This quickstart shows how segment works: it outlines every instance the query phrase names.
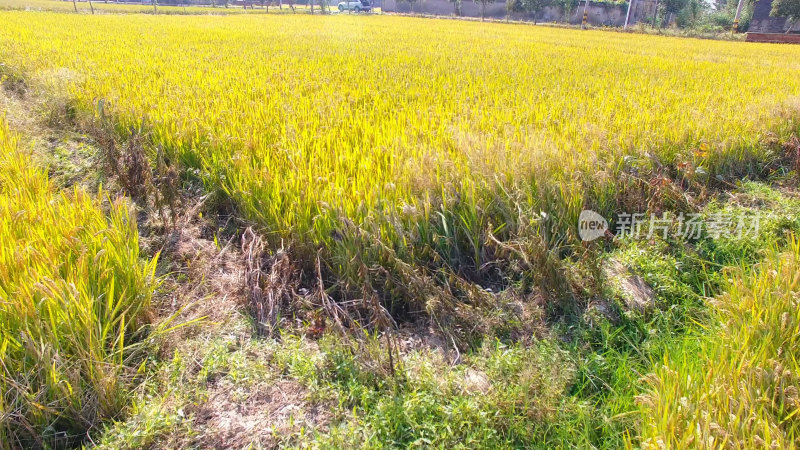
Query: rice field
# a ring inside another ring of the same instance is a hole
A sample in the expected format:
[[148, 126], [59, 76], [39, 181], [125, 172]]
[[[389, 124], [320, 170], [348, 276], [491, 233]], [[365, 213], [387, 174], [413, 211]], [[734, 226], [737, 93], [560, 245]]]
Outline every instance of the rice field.
[[62, 102], [85, 131], [110, 132], [121, 139], [144, 137], [151, 158], [164, 154], [188, 182], [197, 182], [264, 236], [273, 248], [287, 244], [310, 271], [319, 250], [327, 279], [345, 296], [374, 291], [392, 313], [423, 309], [433, 316], [443, 287], [449, 310], [474, 287], [504, 287], [513, 279], [539, 277], [544, 280], [558, 278], [554, 261], [584, 250], [575, 226], [581, 209], [592, 209], [605, 216], [662, 208], [692, 209], [692, 197], [710, 183], [734, 186], [741, 177], [764, 177], [766, 166], [783, 157], [774, 144], [797, 132], [800, 97], [800, 48], [511, 25], [442, 21], [432, 28], [426, 20], [387, 16], [312, 16], [302, 15], [217, 16], [85, 15], [7, 11], [0, 13], [0, 55], [4, 75], [24, 81], [28, 87]]
[[[647, 264], [631, 265], [655, 273], [659, 311], [639, 317], [633, 311], [596, 329], [581, 315], [569, 332], [576, 349], [555, 338], [538, 340], [535, 329], [508, 348], [483, 329], [481, 320], [493, 320], [505, 289], [541, 293], [545, 301], [608, 294], [600, 285], [575, 294], [560, 283], [572, 262], [582, 272], [606, 249], [579, 241], [576, 224], [581, 209], [592, 209], [609, 218], [613, 213], [697, 209], [696, 199], [712, 186], [736, 187], [743, 178], [766, 178], [791, 172], [780, 144], [800, 132], [800, 47], [668, 38], [633, 34], [374, 15], [309, 16], [304, 14], [152, 15], [135, 8], [95, 15], [48, 11], [72, 3], [41, 0], [0, 0], [0, 8], [37, 10], [0, 12], [0, 77], [46, 103], [75, 129], [106, 143], [140, 142], [152, 164], [176, 167], [185, 186], [202, 187], [215, 207], [265, 238], [270, 253], [285, 247], [304, 275], [314, 277], [314, 294], [345, 303], [376, 296], [394, 318], [424, 312], [457, 348], [472, 345], [458, 333], [479, 333], [486, 359], [479, 365], [500, 385], [517, 383], [520, 390], [489, 390], [466, 403], [460, 380], [443, 389], [436, 371], [424, 369], [429, 386], [406, 394], [411, 405], [396, 406], [402, 383], [379, 371], [362, 370], [352, 349], [308, 355], [287, 345], [284, 353], [306, 374], [298, 378], [336, 395], [347, 428], [332, 428], [331, 442], [361, 439], [362, 426], [379, 447], [386, 437], [399, 445], [430, 437], [445, 446], [469, 436], [500, 446], [531, 442], [630, 443], [687, 445], [697, 439], [720, 438], [712, 425], [741, 429], [741, 417], [724, 420], [726, 396], [707, 397], [715, 384], [733, 386], [747, 360], [760, 367], [793, 368], [794, 359], [770, 360], [784, 348], [772, 341], [740, 357], [723, 343], [725, 335], [747, 344], [754, 339], [747, 308], [765, 313], [764, 333], [777, 328], [785, 341], [797, 327], [789, 312], [796, 301], [770, 289], [775, 286], [796, 292], [797, 240], [789, 240], [790, 254], [778, 257], [778, 244], [764, 268], [731, 280], [708, 329], [724, 323], [719, 339], [672, 341], [674, 333], [685, 333], [702, 298], [714, 292], [718, 268], [736, 260], [711, 261], [723, 245], [708, 239], [696, 249], [679, 248], [680, 261], [651, 247], [638, 253]], [[129, 204], [79, 187], [61, 191], [4, 126], [0, 126], [0, 294], [0, 444], [23, 438], [43, 447], [51, 429], [63, 434], [53, 444], [77, 445], [87, 430], [123, 411], [135, 378], [151, 369], [141, 359], [149, 306], [155, 285], [155, 259], [140, 255], [137, 226]], [[796, 439], [794, 394], [779, 397], [785, 409], [767, 411], [756, 394], [742, 400], [740, 410], [759, 415], [754, 425], [787, 446]], [[687, 362], [695, 344], [727, 360], [718, 377], [686, 384], [682, 376], [707, 373], [708, 361]], [[680, 417], [678, 399], [688, 399], [698, 414], [720, 414], [713, 423]], [[630, 375], [650, 371], [646, 393], [637, 399], [643, 416], [631, 426], [638, 383]], [[172, 392], [158, 393], [177, 421], [189, 420]], [[671, 351], [661, 367], [650, 367], [661, 341]], [[547, 312], [531, 294], [532, 320], [535, 328]], [[203, 387], [211, 385], [213, 360], [197, 376]], [[542, 403], [547, 422], [530, 415], [530, 401]], [[745, 445], [758, 444], [750, 428], [734, 438]], [[471, 408], [470, 420], [448, 411], [452, 404]], [[453, 377], [480, 375], [454, 364]], [[284, 377], [288, 366], [277, 364], [271, 377]], [[417, 425], [408, 426], [409, 410], [419, 413]], [[177, 368], [174, 379], [198, 374]], [[176, 351], [172, 362], [179, 368], [185, 356]], [[413, 363], [415, 350], [397, 357]], [[231, 352], [226, 334], [220, 355]], [[318, 367], [313, 358], [336, 360]], [[782, 222], [780, 233], [796, 229]]]
[[[0, 48], [6, 71], [72, 100], [80, 110], [98, 115], [101, 100], [104, 114], [114, 117], [122, 131], [132, 127], [150, 131], [154, 145], [163, 147], [212, 186], [225, 192], [246, 216], [270, 232], [325, 244], [342, 216], [359, 224], [375, 221], [383, 238], [402, 241], [398, 227], [429, 219], [454, 198], [467, 199], [486, 214], [492, 197], [508, 189], [508, 197], [495, 201], [528, 211], [554, 211], [569, 222], [584, 205], [608, 200], [623, 157], [651, 155], [668, 165], [684, 157], [714, 173], [719, 164], [747, 157], [767, 131], [785, 132], [789, 114], [798, 108], [800, 52], [796, 47], [747, 45], [512, 26], [444, 22], [431, 29], [425, 21], [392, 17], [120, 17], [95, 17], [7, 12], [1, 15]], [[489, 218], [480, 218], [484, 223], [470, 225], [470, 233], [483, 233]], [[711, 149], [696, 157], [692, 150], [704, 144]], [[510, 221], [493, 216], [495, 228]]]
[[[432, 222], [438, 210], [452, 208], [453, 199], [464, 200], [477, 223], [468, 223], [466, 234], [481, 235], [490, 223], [514, 233], [527, 224], [492, 213], [492, 202], [512, 211], [555, 211], [558, 220], [570, 222], [585, 205], [610, 202], [623, 157], [649, 155], [666, 165], [688, 158], [714, 175], [721, 166], [759, 152], [757, 145], [767, 132], [788, 133], [787, 123], [800, 102], [800, 48], [763, 46], [515, 26], [446, 22], [430, 28], [425, 21], [393, 17], [103, 17], [7, 12], [1, 14], [0, 49], [5, 71], [73, 101], [80, 111], [114, 117], [120, 130], [147, 130], [155, 147], [162, 147], [207, 183], [229, 196], [244, 215], [270, 233], [326, 245], [343, 218], [375, 229], [383, 239], [400, 244], [420, 221]], [[692, 152], [702, 145], [709, 151]]]

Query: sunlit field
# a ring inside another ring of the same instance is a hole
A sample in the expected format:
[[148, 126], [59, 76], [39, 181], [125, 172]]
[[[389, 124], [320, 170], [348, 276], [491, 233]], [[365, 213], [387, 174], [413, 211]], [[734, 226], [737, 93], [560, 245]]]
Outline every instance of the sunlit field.
[[0, 45], [6, 71], [73, 100], [79, 111], [113, 117], [119, 131], [146, 130], [154, 146], [163, 148], [215, 189], [230, 197], [244, 216], [272, 234], [329, 246], [351, 221], [401, 251], [428, 248], [479, 268], [482, 246], [487, 230], [511, 237], [537, 227], [535, 213], [547, 211], [558, 224], [571, 224], [586, 205], [604, 211], [614, 209], [625, 160], [673, 166], [687, 161], [711, 176], [734, 174], [754, 158], [766, 158], [758, 144], [770, 131], [782, 135], [791, 131], [790, 114], [798, 109], [800, 48], [779, 47], [538, 28], [453, 22], [436, 23], [397, 17], [99, 17], [3, 12]]
[[[225, 431], [229, 411], [254, 392], [252, 415], [273, 426], [273, 385], [296, 394], [287, 401], [310, 413], [283, 442], [351, 447], [355, 444], [508, 447], [693, 445], [697, 441], [791, 446], [797, 435], [796, 376], [780, 372], [795, 368], [797, 265], [797, 172], [800, 160], [800, 46], [693, 40], [604, 31], [379, 15], [221, 14], [242, 8], [168, 8], [96, 3], [98, 14], [89, 15], [88, 4], [39, 0], [0, 0], [0, 47], [0, 82], [10, 124], [28, 124], [13, 132], [0, 125], [0, 444], [75, 445], [100, 435], [132, 447], [152, 445], [171, 433], [175, 447], [232, 446]], [[617, 213], [700, 213], [704, 218], [739, 210], [765, 215], [761, 230], [746, 239], [613, 238], [581, 242], [576, 223], [585, 208], [612, 220]], [[185, 323], [200, 326], [182, 347], [153, 352], [175, 318], [197, 306]], [[268, 438], [254, 418], [252, 429], [234, 432], [242, 447]], [[98, 185], [63, 182], [59, 174], [84, 172]], [[429, 333], [442, 341], [427, 347], [413, 339]], [[632, 304], [627, 289], [635, 283], [644, 299]], [[267, 296], [275, 315], [259, 316]], [[198, 442], [215, 429], [225, 438]], [[734, 412], [728, 391], [741, 394]], [[339, 408], [331, 417], [310, 412]], [[249, 339], [256, 333], [281, 339]]]

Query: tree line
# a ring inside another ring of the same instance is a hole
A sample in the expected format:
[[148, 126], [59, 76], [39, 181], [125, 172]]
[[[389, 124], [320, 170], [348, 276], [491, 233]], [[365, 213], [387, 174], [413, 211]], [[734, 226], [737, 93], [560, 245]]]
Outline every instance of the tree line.
[[[735, 24], [739, 0], [655, 0], [655, 13], [640, 19], [640, 23], [657, 28], [672, 26], [681, 29], [689, 29], [704, 33], [722, 32], [731, 30], [746, 31], [749, 26], [756, 0], [744, 0], [738, 24]], [[581, 0], [506, 0], [506, 20], [517, 14], [526, 14], [536, 23], [542, 11], [549, 7], [561, 9], [565, 21], [572, 16]], [[791, 31], [800, 21], [800, 0], [773, 0], [772, 16], [786, 17], [792, 25], [787, 32]], [[481, 21], [485, 19], [487, 6], [502, 0], [472, 0], [480, 6]], [[461, 16], [463, 2], [468, 0], [449, 0], [453, 5], [453, 13], [457, 16]], [[625, 8], [629, 7], [628, 1], [609, 0], [593, 2], [619, 5]], [[415, 6], [426, 0], [397, 0], [409, 3], [410, 11], [414, 13]], [[635, 2], [643, 0], [628, 0]]]

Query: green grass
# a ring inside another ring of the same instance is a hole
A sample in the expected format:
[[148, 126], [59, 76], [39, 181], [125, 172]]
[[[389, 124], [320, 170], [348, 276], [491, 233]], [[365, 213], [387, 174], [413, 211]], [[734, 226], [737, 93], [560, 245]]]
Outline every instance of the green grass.
[[[225, 386], [243, 405], [259, 399], [258, 393], [290, 380], [301, 384], [305, 391], [293, 415], [293, 426], [276, 424], [277, 429], [246, 436], [258, 446], [268, 442], [294, 447], [373, 448], [443, 447], [466, 448], [618, 448], [648, 444], [653, 424], [665, 413], [641, 409], [666, 361], [692, 361], [692, 372], [706, 373], [715, 359], [698, 352], [709, 348], [704, 342], [728, 342], [733, 349], [747, 346], [747, 342], [720, 325], [723, 316], [715, 310], [721, 300], [736, 294], [723, 267], [742, 266], [773, 259], [774, 247], [794, 248], [790, 236], [800, 231], [800, 201], [761, 184], [747, 183], [723, 200], [710, 203], [702, 212], [708, 217], [723, 211], [739, 214], [764, 214], [759, 232], [744, 240], [705, 237], [691, 244], [675, 241], [626, 241], [602, 258], [617, 260], [647, 281], [657, 293], [652, 308], [642, 311], [627, 309], [610, 279], [600, 290], [612, 314], [604, 315], [590, 307], [561, 318], [539, 337], [486, 339], [461, 355], [454, 366], [455, 353], [424, 346], [406, 348], [395, 354], [395, 372], [392, 376], [385, 337], [366, 336], [355, 342], [328, 334], [318, 341], [285, 333], [279, 340], [265, 339], [201, 338], [199, 342], [180, 350], [162, 364], [131, 410], [131, 417], [106, 429], [103, 443], [110, 447], [133, 447], [161, 441], [190, 446], [212, 439], [198, 411]], [[321, 422], [308, 421], [309, 410], [328, 410], [331, 415]], [[675, 405], [685, 393], [678, 395], [673, 390], [662, 394], [669, 405]], [[728, 412], [724, 405], [714, 406], [719, 415]], [[777, 357], [776, 348], [769, 348], [763, 354]], [[783, 414], [784, 428], [795, 419]]]
[[[231, 341], [216, 339], [192, 350], [179, 352], [159, 370], [153, 382], [131, 409], [129, 419], [106, 428], [102, 445], [114, 448], [133, 448], [158, 442], [181, 442], [185, 445], [221, 445], [217, 434], [203, 423], [203, 407], [212, 399], [220, 403], [219, 391], [226, 388], [241, 406], [259, 402], [259, 393], [291, 380], [304, 386], [304, 394], [294, 405], [295, 427], [276, 420], [259, 432], [246, 434], [246, 441], [262, 445], [269, 440], [290, 446], [309, 445], [326, 448], [399, 448], [421, 446], [469, 448], [521, 447], [533, 443], [544, 449], [562, 442], [586, 443], [584, 429], [560, 428], [559, 424], [575, 426], [567, 421], [583, 411], [583, 406], [564, 395], [575, 375], [568, 354], [549, 339], [529, 348], [489, 341], [479, 350], [464, 355], [460, 364], [453, 366], [441, 353], [422, 349], [402, 354], [392, 377], [382, 338], [366, 337], [358, 343], [329, 335], [316, 342], [286, 334], [281, 341], [248, 340], [239, 346]], [[323, 409], [329, 416], [324, 423], [303, 423], [304, 419], [313, 408]], [[269, 411], [274, 406], [266, 401], [258, 407]]]
[[[626, 444], [623, 438], [638, 445], [642, 417], [637, 412], [636, 398], [646, 387], [645, 376], [655, 370], [668, 354], [678, 355], [674, 347], [688, 335], [705, 335], [708, 327], [716, 323], [715, 304], [707, 299], [725, 294], [728, 284], [725, 267], [745, 267], [757, 263], [772, 253], [773, 249], [787, 246], [791, 236], [800, 234], [800, 201], [793, 194], [783, 195], [777, 190], [760, 183], [743, 183], [739, 188], [708, 204], [701, 212], [705, 221], [724, 213], [733, 216], [760, 216], [759, 231], [743, 238], [723, 236], [715, 238], [706, 235], [696, 242], [688, 243], [678, 240], [647, 239], [621, 241], [617, 248], [602, 256], [605, 261], [616, 260], [643, 278], [655, 293], [653, 307], [643, 312], [624, 307], [621, 295], [609, 279], [601, 290], [601, 298], [617, 300], [609, 306], [610, 317], [590, 312], [562, 326], [564, 333], [573, 336], [572, 347], [575, 354], [577, 375], [571, 394], [592, 403], [599, 420], [594, 445], [606, 448], [618, 448]], [[696, 355], [696, 350], [683, 348], [685, 357]]]
[[699, 447], [704, 448], [796, 448], [800, 434], [800, 421], [797, 416], [800, 411], [800, 366], [797, 361], [800, 351], [798, 300], [800, 296], [800, 247], [797, 240], [791, 238], [785, 251], [773, 250], [761, 264], [744, 269], [733, 270], [722, 294], [711, 303], [713, 310], [705, 333], [690, 335], [673, 346], [647, 380], [648, 390], [638, 398], [642, 414], [642, 445], [648, 448], [662, 447], [675, 448]]

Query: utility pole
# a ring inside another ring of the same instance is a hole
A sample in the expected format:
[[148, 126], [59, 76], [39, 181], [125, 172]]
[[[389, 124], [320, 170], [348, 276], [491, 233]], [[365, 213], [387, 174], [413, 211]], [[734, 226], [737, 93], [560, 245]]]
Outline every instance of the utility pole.
[[629, 5], [627, 10], [625, 23], [624, 28], [626, 31], [629, 25], [630, 16], [633, 4], [635, 0], [629, 0]]
[[589, 0], [585, 0], [585, 3], [583, 13], [582, 23], [581, 28], [585, 30], [588, 24], [588, 11]]
[[739, 23], [745, 0], [739, 0], [736, 12], [732, 29], [732, 33], [738, 33], [739, 31]]

